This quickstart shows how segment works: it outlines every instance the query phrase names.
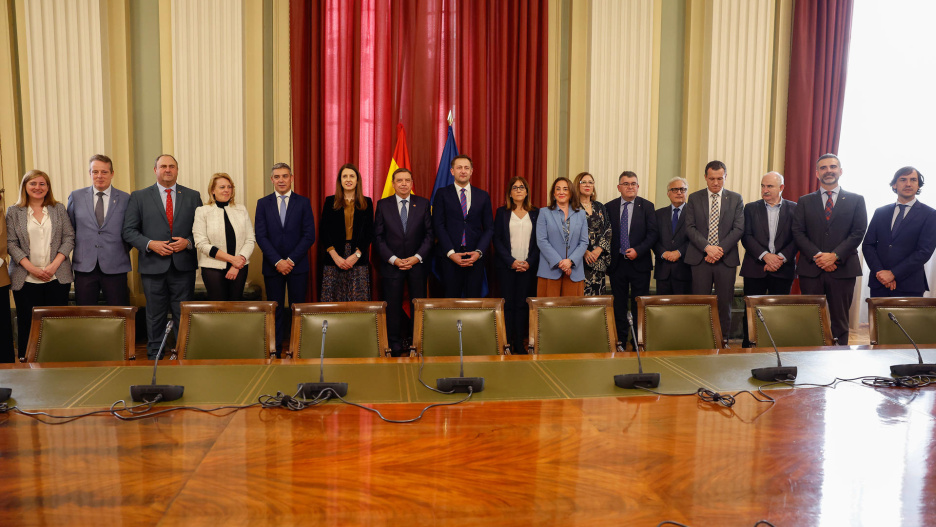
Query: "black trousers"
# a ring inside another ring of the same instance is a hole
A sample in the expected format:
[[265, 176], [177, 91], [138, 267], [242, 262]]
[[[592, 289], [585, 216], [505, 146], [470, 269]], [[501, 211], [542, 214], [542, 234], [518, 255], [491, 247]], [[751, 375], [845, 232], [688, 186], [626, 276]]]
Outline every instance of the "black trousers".
[[656, 283], [656, 291], [658, 295], [687, 295], [691, 294], [692, 280], [681, 280], [671, 276], [671, 277], [662, 280], [658, 279]]
[[636, 297], [649, 295], [649, 291], [651, 276], [651, 270], [639, 271], [634, 268], [630, 261], [621, 256], [613, 269], [609, 273], [610, 278], [618, 342], [628, 343], [629, 329], [626, 312], [631, 311], [636, 332], [637, 312]]
[[711, 295], [713, 288], [717, 297], [717, 301], [723, 340], [728, 341], [730, 334], [730, 310], [734, 295], [734, 285], [736, 277], [737, 267], [727, 265], [719, 261], [713, 264], [703, 261], [691, 267], [692, 275], [692, 292], [696, 295]]
[[96, 264], [95, 268], [90, 272], [75, 272], [75, 298], [77, 306], [97, 305], [99, 294], [103, 291], [105, 303], [110, 306], [130, 306], [127, 273], [108, 274], [101, 271], [100, 265]]
[[227, 270], [201, 267], [203, 281], [206, 287], [208, 299], [210, 301], [239, 301], [243, 299], [243, 294], [245, 287], [249, 265], [239, 270], [235, 279], [230, 280], [225, 277]]
[[[471, 267], [461, 267], [444, 255], [441, 255], [439, 263], [444, 284], [445, 298], [481, 298], [485, 262], [483, 257], [478, 259]], [[465, 248], [457, 248], [455, 252], [466, 252]]]
[[288, 349], [290, 337], [288, 331], [290, 326], [291, 310], [286, 305], [286, 297], [288, 289], [289, 304], [307, 302], [309, 273], [290, 273], [284, 276], [278, 273], [264, 276], [267, 300], [277, 302], [275, 313], [276, 337], [276, 347], [277, 355], [280, 356], [281, 351], [284, 347]]
[[536, 274], [531, 270], [520, 273], [512, 269], [506, 268], [497, 268], [496, 273], [500, 286], [501, 292], [505, 301], [504, 311], [507, 341], [512, 347], [512, 354], [523, 354], [527, 353], [526, 345], [529, 334], [529, 307], [526, 301], [527, 297], [536, 296]]
[[398, 356], [405, 351], [403, 347], [403, 338], [412, 338], [413, 328], [413, 321], [404, 310], [404, 292], [408, 286], [410, 299], [427, 298], [426, 263], [418, 263], [407, 271], [400, 271], [393, 276], [381, 276], [383, 298], [387, 304], [387, 320], [388, 342], [393, 355]]
[[[758, 278], [744, 277], [744, 283], [743, 290], [745, 296], [756, 295], [789, 295], [792, 287], [793, 279], [786, 279], [773, 276], [769, 275], [762, 278]], [[749, 332], [746, 315], [743, 324], [743, 340], [742, 347], [747, 348], [752, 346], [749, 340]]]
[[26, 282], [20, 290], [12, 291], [17, 310], [17, 325], [18, 329], [17, 348], [21, 358], [26, 356], [31, 327], [32, 311], [34, 307], [57, 306], [64, 306], [68, 304], [68, 296], [71, 284], [63, 284], [54, 279], [50, 282], [39, 284]]
[[16, 362], [17, 355], [14, 348], [13, 339], [10, 302], [10, 285], [0, 287], [0, 363], [9, 363]]
[[849, 311], [853, 300], [856, 278], [835, 278], [828, 273], [822, 271], [818, 277], [808, 277], [800, 276], [800, 289], [803, 294], [812, 295], [826, 295], [831, 321], [831, 330], [839, 345], [848, 345], [849, 331]]
[[166, 273], [146, 274], [141, 274], [142, 287], [146, 300], [147, 337], [147, 358], [151, 360], [155, 359], [164, 335], [167, 322], [167, 317], [170, 312], [175, 323], [173, 332], [177, 337], [180, 320], [180, 302], [194, 299], [195, 271], [179, 271], [171, 263], [169, 269]]

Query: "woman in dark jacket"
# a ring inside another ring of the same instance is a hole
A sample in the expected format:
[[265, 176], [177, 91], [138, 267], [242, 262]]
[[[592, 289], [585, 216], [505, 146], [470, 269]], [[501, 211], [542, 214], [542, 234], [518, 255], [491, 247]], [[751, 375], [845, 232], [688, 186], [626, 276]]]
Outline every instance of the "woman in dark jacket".
[[324, 248], [324, 266], [321, 293], [321, 302], [367, 301], [371, 300], [369, 252], [374, 230], [374, 217], [372, 200], [363, 195], [362, 179], [356, 166], [350, 163], [342, 166], [338, 172], [335, 195], [326, 198], [320, 218], [319, 247]]
[[505, 302], [505, 319], [507, 338], [514, 353], [526, 353], [529, 328], [529, 309], [526, 301], [527, 297], [535, 295], [537, 265], [539, 261], [539, 251], [536, 240], [536, 228], [538, 209], [531, 205], [529, 183], [522, 177], [518, 176], [511, 179], [506, 190], [505, 204], [496, 210], [493, 241], [495, 251], [494, 266]]

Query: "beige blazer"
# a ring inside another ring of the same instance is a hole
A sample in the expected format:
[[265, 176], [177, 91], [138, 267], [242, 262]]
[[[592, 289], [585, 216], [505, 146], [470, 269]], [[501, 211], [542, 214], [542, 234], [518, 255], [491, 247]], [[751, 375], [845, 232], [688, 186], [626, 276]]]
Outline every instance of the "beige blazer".
[[[201, 206], [196, 209], [192, 231], [200, 267], [220, 269], [225, 269], [227, 263], [209, 256], [212, 247], [217, 247], [221, 250], [227, 252], [224, 217], [224, 210], [215, 204]], [[243, 205], [237, 204], [226, 207], [229, 219], [234, 229], [235, 235], [235, 249], [233, 254], [244, 256], [248, 264], [255, 245], [254, 231], [249, 214]]]

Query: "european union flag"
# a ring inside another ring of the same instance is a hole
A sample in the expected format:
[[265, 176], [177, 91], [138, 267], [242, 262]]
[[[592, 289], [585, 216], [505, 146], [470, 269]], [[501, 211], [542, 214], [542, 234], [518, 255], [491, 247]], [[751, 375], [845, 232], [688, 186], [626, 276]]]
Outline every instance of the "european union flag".
[[447, 138], [440, 161], [431, 197], [431, 203], [434, 202], [434, 198], [438, 190], [447, 186], [454, 184], [454, 179], [450, 170], [452, 161], [459, 155], [458, 149], [455, 141], [453, 129], [449, 124]]

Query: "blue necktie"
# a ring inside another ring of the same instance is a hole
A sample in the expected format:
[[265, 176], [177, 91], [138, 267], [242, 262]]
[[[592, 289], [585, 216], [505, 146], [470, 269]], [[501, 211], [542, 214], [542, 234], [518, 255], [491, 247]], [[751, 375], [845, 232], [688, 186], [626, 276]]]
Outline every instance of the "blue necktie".
[[674, 208], [672, 217], [671, 230], [672, 234], [675, 234], [675, 232], [677, 228], [678, 219], [680, 210], [679, 208]]
[[623, 211], [621, 217], [620, 248], [621, 246], [620, 253], [623, 254], [630, 248], [628, 229], [628, 207], [632, 202], [625, 201], [623, 204]]
[[281, 201], [279, 209], [279, 214], [282, 226], [285, 226], [285, 220], [287, 207], [286, 202], [286, 196], [279, 196]]
[[894, 222], [891, 233], [893, 238], [897, 231], [904, 217], [906, 209], [909, 205], [902, 204], [898, 204], [899, 210], [898, 214]]
[[407, 200], [402, 200], [402, 205], [400, 213], [403, 231], [404, 235], [406, 233], [407, 223], [408, 218], [407, 205]]

